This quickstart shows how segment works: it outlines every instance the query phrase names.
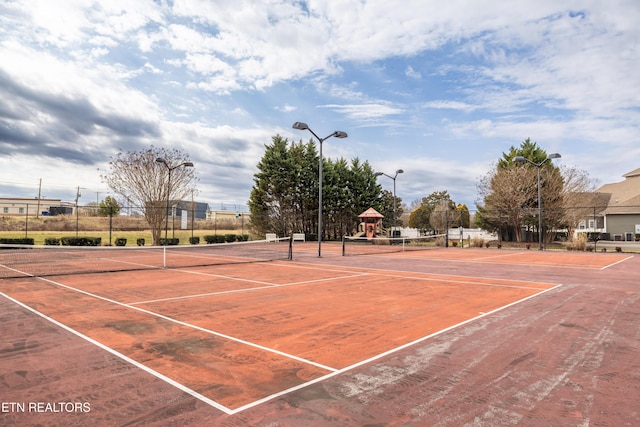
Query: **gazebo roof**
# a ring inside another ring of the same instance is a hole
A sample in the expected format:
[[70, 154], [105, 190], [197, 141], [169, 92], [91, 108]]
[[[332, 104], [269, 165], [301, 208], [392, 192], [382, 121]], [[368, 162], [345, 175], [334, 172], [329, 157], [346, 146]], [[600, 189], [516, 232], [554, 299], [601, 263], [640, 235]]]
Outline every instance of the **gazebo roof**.
[[373, 208], [369, 208], [364, 212], [362, 214], [358, 215], [358, 218], [378, 218], [376, 219], [384, 218], [384, 215], [381, 214], [374, 209]]

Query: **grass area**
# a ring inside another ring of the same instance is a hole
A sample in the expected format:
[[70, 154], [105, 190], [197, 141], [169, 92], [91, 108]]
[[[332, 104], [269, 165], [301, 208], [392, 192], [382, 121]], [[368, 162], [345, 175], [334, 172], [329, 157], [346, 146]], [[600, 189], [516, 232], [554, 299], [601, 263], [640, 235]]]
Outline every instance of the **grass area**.
[[[0, 238], [33, 238], [36, 245], [43, 245], [46, 238], [81, 237], [100, 237], [103, 245], [111, 244], [115, 245], [116, 239], [122, 238], [127, 239], [127, 246], [136, 246], [137, 239], [141, 238], [145, 239], [145, 245], [152, 245], [152, 239], [151, 232], [145, 219], [140, 217], [127, 217], [121, 216], [110, 219], [105, 217], [78, 217], [61, 215], [50, 217], [29, 217], [27, 222], [24, 217], [14, 216], [0, 216]], [[201, 220], [195, 221], [195, 231], [177, 229], [172, 231], [170, 222], [167, 237], [170, 238], [174, 237], [179, 239], [181, 244], [189, 244], [190, 236], [200, 237], [200, 243], [205, 243], [204, 235], [249, 234], [248, 226], [241, 227], [241, 222], [225, 219], [216, 222]], [[160, 237], [165, 238], [164, 227]], [[179, 222], [175, 221], [176, 228], [180, 226]]]
[[[111, 236], [111, 242], [114, 246], [116, 239], [121, 238], [127, 239], [127, 246], [136, 246], [137, 238], [144, 238], [146, 245], [152, 245], [152, 238], [150, 230], [128, 231], [113, 231], [110, 236], [109, 231], [81, 231], [77, 232], [79, 237], [101, 237], [103, 245], [109, 244]], [[37, 231], [29, 232], [25, 237], [25, 232], [5, 231], [0, 231], [0, 238], [33, 238], [36, 245], [44, 245], [45, 239], [49, 238], [76, 237], [75, 231]], [[201, 245], [205, 243], [204, 236], [209, 235], [241, 234], [242, 230], [219, 230], [194, 230], [193, 236], [199, 236]], [[192, 235], [191, 230], [175, 230], [175, 237], [179, 239], [181, 244], [189, 244], [189, 239]], [[167, 237], [172, 238], [173, 234], [170, 229]], [[160, 236], [164, 238], [164, 230]]]

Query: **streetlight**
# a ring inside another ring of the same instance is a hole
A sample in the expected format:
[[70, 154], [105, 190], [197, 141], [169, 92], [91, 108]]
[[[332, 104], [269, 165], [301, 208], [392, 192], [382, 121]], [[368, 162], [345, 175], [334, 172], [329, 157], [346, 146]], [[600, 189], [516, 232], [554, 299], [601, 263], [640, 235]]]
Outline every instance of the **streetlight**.
[[156, 158], [155, 162], [164, 164], [168, 170], [167, 194], [166, 211], [165, 234], [165, 240], [164, 244], [167, 245], [168, 243], [168, 227], [169, 211], [169, 207], [171, 187], [171, 174], [173, 170], [182, 167], [192, 167], [195, 165], [191, 162], [184, 162], [175, 166], [171, 167], [164, 158]]
[[399, 173], [400, 174], [405, 172], [401, 169], [397, 169], [393, 177], [382, 172], [377, 172], [373, 175], [375, 176], [379, 176], [383, 175], [393, 180], [393, 211], [394, 215], [393, 222], [393, 226], [392, 237], [395, 237], [394, 233], [396, 228], [396, 179]]
[[540, 171], [543, 164], [552, 159], [556, 159], [561, 157], [561, 155], [557, 153], [552, 153], [547, 156], [542, 162], [536, 163], [522, 156], [516, 156], [512, 161], [519, 163], [527, 162], [537, 167], [537, 180], [538, 202], [538, 223], [539, 245], [539, 250], [543, 250], [542, 235], [542, 211], [541, 190], [541, 186]]
[[86, 188], [78, 186], [77, 189], [75, 201], [76, 221], [76, 237], [78, 237], [79, 223], [79, 210], [78, 201], [81, 196], [81, 194], [80, 190]]
[[321, 257], [322, 227], [322, 191], [323, 169], [322, 142], [331, 137], [342, 138], [347, 138], [348, 136], [346, 132], [340, 131], [336, 131], [324, 138], [320, 138], [317, 134], [313, 132], [306, 123], [300, 122], [295, 122], [292, 127], [298, 130], [308, 130], [319, 142], [319, 179], [318, 202], [318, 257]]

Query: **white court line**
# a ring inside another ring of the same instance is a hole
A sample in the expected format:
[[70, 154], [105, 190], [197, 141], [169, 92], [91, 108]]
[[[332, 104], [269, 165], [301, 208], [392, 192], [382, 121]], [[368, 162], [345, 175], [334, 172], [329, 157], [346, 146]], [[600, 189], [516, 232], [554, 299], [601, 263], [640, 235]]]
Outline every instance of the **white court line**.
[[[538, 287], [513, 285], [504, 284], [488, 283], [476, 282], [472, 280], [454, 280], [445, 278], [427, 277], [401, 276], [396, 276], [390, 273], [386, 274], [374, 273], [377, 275], [387, 277], [392, 277], [395, 279], [407, 278], [417, 280], [442, 282], [454, 284], [463, 284], [479, 286], [499, 287], [520, 289], [545, 290]], [[511, 280], [515, 282], [530, 283], [536, 283], [544, 285], [552, 285], [554, 284], [529, 281]], [[444, 277], [461, 277], [459, 276], [454, 276], [440, 275]], [[499, 279], [504, 281], [508, 281], [511, 279]], [[496, 279], [487, 279], [490, 280], [498, 280]], [[470, 279], [474, 278], [466, 278]]]
[[384, 352], [341, 369], [337, 370], [326, 375], [296, 386], [290, 388], [232, 410], [232, 413], [235, 414], [289, 393], [328, 379], [390, 355], [457, 328], [515, 305], [555, 289], [563, 285], [558, 284], [552, 288], [544, 290], [509, 304], [481, 314], [472, 318], [410, 342]]
[[605, 266], [601, 268], [600, 269], [600, 270], [604, 270], [608, 268], [616, 265], [623, 262], [628, 260], [634, 257], [633, 255], [632, 255], [628, 257], [611, 264]]
[[[337, 371], [337, 369], [287, 353], [234, 337], [194, 325], [144, 309], [126, 304], [57, 282], [41, 277], [37, 277], [36, 279], [82, 294], [104, 301], [163, 319], [179, 325], [187, 327], [238, 343], [294, 360], [331, 372]], [[50, 320], [75, 334], [88, 340], [93, 343], [97, 343], [102, 348], [108, 349], [108, 347], [104, 346], [67, 326], [33, 309], [29, 308], [33, 312], [48, 320]], [[215, 403], [213, 406], [230, 414], [234, 412], [230, 409], [203, 396], [204, 400], [197, 396], [198, 392], [192, 391], [190, 394], [208, 404]], [[0, 294], [23, 306], [28, 307], [1, 292]], [[164, 380], [166, 377], [158, 372], [157, 377]], [[120, 354], [114, 350], [111, 353], [121, 358]], [[131, 359], [122, 355], [123, 360], [130, 361]], [[169, 383], [173, 385], [180, 384], [172, 380]], [[147, 368], [149, 372], [155, 375], [153, 370]], [[190, 390], [183, 385], [180, 389], [185, 389]]]
[[213, 407], [230, 415], [234, 413], [232, 410], [210, 399], [156, 371], [99, 342], [52, 318], [51, 318], [1, 292], [0, 293], [2, 296], [38, 316], [77, 336], [94, 345], [129, 363], [138, 368], [158, 378]]
[[[397, 272], [429, 276], [441, 277], [445, 278], [440, 280], [449, 280], [447, 278], [459, 278], [469, 280], [478, 279], [474, 276], [464, 276], [452, 274], [437, 273], [413, 271], [400, 270]], [[392, 278], [405, 277], [414, 277], [412, 276], [402, 276], [394, 275], [393, 271], [388, 269], [369, 268], [357, 267], [351, 267], [356, 270], [367, 270], [368, 274], [373, 274], [394, 277]], [[525, 280], [517, 279], [518, 282], [527, 283], [538, 284], [542, 283], [534, 280]], [[483, 277], [484, 279], [493, 280], [510, 280], [510, 279], [490, 277]], [[317, 269], [325, 271], [327, 270], [319, 267]], [[543, 284], [556, 285], [552, 283], [543, 283]], [[475, 284], [477, 282], [470, 282]]]
[[[250, 288], [244, 288], [224, 291], [220, 291], [205, 293], [188, 295], [150, 300], [131, 302], [127, 304], [136, 305], [168, 301], [187, 299], [226, 294], [239, 293], [290, 286], [303, 285], [314, 283], [358, 277], [368, 275], [368, 273], [360, 273], [347, 276], [341, 276], [333, 277], [281, 284], [277, 284], [262, 282], [251, 280], [218, 275], [211, 275], [219, 278], [223, 278], [249, 282], [250, 283], [265, 283], [265, 286]], [[178, 270], [185, 273], [209, 275], [208, 273], [193, 272], [186, 270]]]
[[[456, 258], [450, 259], [446, 258], [430, 257], [427, 258], [419, 256], [402, 256], [406, 259], [413, 259], [454, 263], [458, 262], [463, 263], [490, 264], [496, 264], [503, 265], [504, 263], [491, 261], [492, 258], [498, 258], [502, 255], [471, 259], [464, 259]], [[532, 266], [550, 268], [580, 269], [593, 270], [606, 268], [609, 266], [603, 267], [592, 267], [581, 265], [565, 265], [542, 263], [535, 263], [517, 262], [509, 263], [507, 262], [508, 265], [521, 266]], [[509, 256], [527, 253], [525, 252], [516, 252], [512, 253], [506, 254], [503, 256]], [[375, 257], [379, 255], [365, 255], [368, 257]], [[419, 251], [412, 251], [408, 253], [416, 253]], [[384, 257], [382, 253], [379, 257]], [[419, 252], [424, 254], [425, 251]]]

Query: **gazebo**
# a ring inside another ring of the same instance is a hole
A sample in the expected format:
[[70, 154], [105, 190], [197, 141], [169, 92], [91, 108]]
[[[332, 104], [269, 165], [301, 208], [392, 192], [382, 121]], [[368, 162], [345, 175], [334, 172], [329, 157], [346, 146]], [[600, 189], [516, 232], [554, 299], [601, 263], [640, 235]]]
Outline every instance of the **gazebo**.
[[382, 227], [382, 220], [384, 216], [371, 207], [357, 217], [362, 220], [360, 226], [364, 228], [364, 234], [367, 238], [371, 238], [375, 237], [378, 231], [381, 231]]

